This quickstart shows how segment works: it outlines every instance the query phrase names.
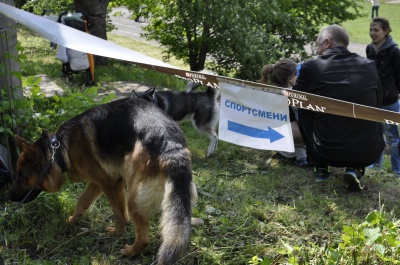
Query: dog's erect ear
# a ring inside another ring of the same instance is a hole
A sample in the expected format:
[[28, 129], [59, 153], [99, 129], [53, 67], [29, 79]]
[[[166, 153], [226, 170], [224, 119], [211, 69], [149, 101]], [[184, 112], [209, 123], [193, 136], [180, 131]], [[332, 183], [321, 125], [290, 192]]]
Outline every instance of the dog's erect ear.
[[135, 90], [132, 90], [130, 97], [133, 98], [139, 98], [139, 97]]
[[147, 89], [144, 93], [149, 93], [147, 94], [153, 95], [155, 92], [155, 87]]
[[23, 145], [31, 145], [31, 143], [22, 137], [16, 134], [14, 137], [15, 137], [15, 142], [19, 150], [22, 151], [23, 149]]
[[156, 101], [155, 91], [156, 91], [154, 86], [151, 90], [150, 88], [150, 94], [154, 101], [155, 99]]
[[26, 158], [30, 158], [30, 159], [34, 160], [38, 159], [40, 153], [34, 145], [30, 142], [18, 135], [15, 135], [15, 141], [17, 146], [20, 151], [25, 153]]

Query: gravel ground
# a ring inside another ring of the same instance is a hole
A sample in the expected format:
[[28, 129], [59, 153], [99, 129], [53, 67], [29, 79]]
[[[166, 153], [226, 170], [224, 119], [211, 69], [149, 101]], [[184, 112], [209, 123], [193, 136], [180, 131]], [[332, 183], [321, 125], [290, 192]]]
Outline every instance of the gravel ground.
[[349, 51], [356, 53], [362, 56], [366, 57], [366, 46], [368, 45], [364, 44], [354, 43], [350, 43], [348, 47]]

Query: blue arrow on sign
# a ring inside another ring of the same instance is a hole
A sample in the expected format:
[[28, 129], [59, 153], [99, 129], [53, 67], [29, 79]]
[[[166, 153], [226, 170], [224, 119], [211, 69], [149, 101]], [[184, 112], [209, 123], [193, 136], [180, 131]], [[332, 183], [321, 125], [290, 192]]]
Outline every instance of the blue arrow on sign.
[[260, 138], [269, 139], [271, 143], [281, 139], [285, 136], [281, 134], [274, 130], [270, 127], [268, 125], [268, 130], [264, 130], [252, 127], [251, 127], [241, 124], [228, 120], [228, 130], [231, 131], [248, 136], [256, 138]]

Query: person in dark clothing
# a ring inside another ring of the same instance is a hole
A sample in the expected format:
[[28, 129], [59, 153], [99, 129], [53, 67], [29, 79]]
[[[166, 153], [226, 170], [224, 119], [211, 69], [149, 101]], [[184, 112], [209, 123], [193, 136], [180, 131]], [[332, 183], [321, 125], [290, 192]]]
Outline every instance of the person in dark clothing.
[[[381, 108], [390, 111], [399, 112], [400, 108], [399, 100], [400, 80], [400, 50], [390, 35], [391, 29], [388, 19], [383, 18], [374, 18], [370, 24], [370, 35], [372, 42], [366, 48], [366, 52], [367, 58], [374, 60], [378, 73], [382, 87], [383, 93], [382, 104]], [[386, 141], [390, 149], [392, 171], [396, 176], [400, 176], [400, 157], [398, 151], [400, 139], [398, 126], [394, 125], [384, 124], [384, 133], [386, 137]], [[382, 168], [383, 153], [379, 160], [374, 165], [378, 168]]]
[[[364, 185], [361, 179], [365, 171], [365, 167], [369, 165], [378, 158], [384, 149], [383, 128], [381, 123], [312, 111], [299, 108], [299, 121], [300, 129], [307, 147], [309, 164], [314, 166], [316, 181], [326, 181], [330, 174], [330, 166], [337, 167], [347, 167], [343, 176], [350, 190], [359, 191], [364, 189]], [[347, 48], [349, 41], [349, 36], [345, 29], [337, 25], [331, 25], [322, 30], [317, 39], [317, 57], [303, 63], [300, 72], [293, 90], [301, 91], [336, 99], [374, 107], [378, 107], [381, 99], [379, 78], [373, 61], [351, 52]]]

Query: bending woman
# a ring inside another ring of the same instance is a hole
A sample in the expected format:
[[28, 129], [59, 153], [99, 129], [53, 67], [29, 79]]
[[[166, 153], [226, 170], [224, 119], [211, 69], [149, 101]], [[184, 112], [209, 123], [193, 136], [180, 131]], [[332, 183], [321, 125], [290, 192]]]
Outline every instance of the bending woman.
[[[284, 59], [274, 64], [269, 64], [264, 66], [261, 73], [262, 77], [259, 82], [280, 87], [284, 88], [289, 89], [295, 84], [296, 80], [296, 74], [297, 64], [293, 61], [289, 59]], [[284, 152], [280, 151], [278, 153], [287, 158], [297, 158], [294, 162], [295, 166], [303, 167], [308, 165], [307, 159], [307, 155], [304, 143], [299, 129], [298, 122], [298, 112], [297, 108], [293, 107], [289, 107], [290, 120], [291, 124], [295, 147], [295, 152], [293, 153]]]

